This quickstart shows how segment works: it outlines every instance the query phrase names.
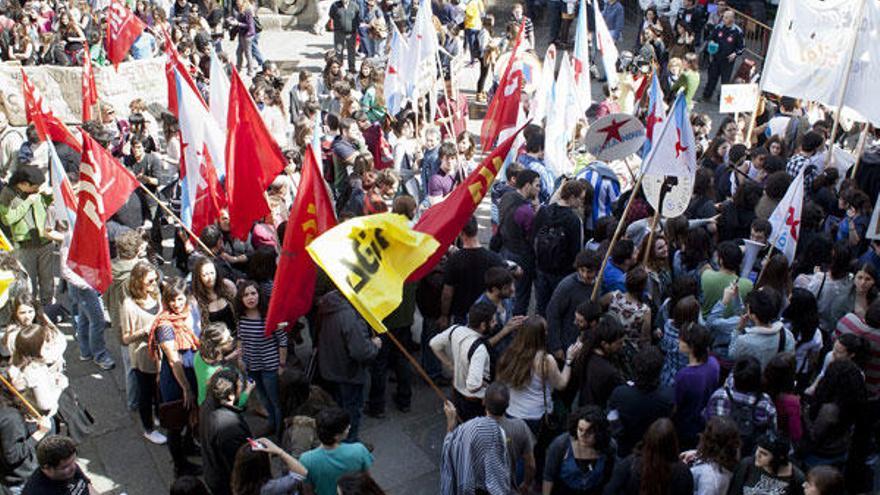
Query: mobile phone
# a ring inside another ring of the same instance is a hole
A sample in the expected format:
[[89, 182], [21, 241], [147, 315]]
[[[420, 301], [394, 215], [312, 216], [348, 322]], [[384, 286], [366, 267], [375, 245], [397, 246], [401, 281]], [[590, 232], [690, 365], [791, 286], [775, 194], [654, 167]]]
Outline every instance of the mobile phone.
[[266, 448], [264, 445], [257, 441], [252, 438], [247, 438], [247, 441], [250, 446], [252, 450], [257, 451], [265, 450]]

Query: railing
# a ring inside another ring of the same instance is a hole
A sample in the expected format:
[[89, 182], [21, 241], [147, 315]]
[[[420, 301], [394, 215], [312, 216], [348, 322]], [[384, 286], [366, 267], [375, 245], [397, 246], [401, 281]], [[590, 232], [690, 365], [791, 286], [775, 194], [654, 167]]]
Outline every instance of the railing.
[[[735, 12], [735, 23], [741, 27], [744, 33], [745, 49], [751, 56], [762, 62], [765, 57], [769, 44], [772, 27], [752, 17], [741, 11], [728, 7]], [[631, 19], [640, 20], [642, 15], [638, 0], [626, 0], [624, 3], [627, 19]]]

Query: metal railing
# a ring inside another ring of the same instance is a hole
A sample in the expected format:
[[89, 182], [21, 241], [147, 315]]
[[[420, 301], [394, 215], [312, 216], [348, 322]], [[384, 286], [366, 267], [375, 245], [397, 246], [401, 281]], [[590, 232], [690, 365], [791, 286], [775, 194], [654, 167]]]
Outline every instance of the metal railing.
[[[772, 27], [732, 7], [727, 7], [735, 12], [735, 23], [741, 27], [744, 33], [745, 49], [751, 56], [763, 62], [769, 45], [770, 38], [772, 31]], [[624, 4], [626, 16], [628, 20], [634, 19], [638, 22], [640, 22], [642, 15], [638, 0], [625, 0]]]

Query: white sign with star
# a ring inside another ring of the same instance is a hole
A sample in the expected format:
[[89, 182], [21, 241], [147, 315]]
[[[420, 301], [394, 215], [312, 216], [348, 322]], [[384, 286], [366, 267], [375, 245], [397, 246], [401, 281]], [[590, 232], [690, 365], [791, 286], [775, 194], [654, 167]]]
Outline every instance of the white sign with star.
[[756, 84], [727, 84], [721, 86], [721, 92], [719, 113], [730, 113], [753, 112], [756, 106], [757, 100], [759, 93], [759, 86]]

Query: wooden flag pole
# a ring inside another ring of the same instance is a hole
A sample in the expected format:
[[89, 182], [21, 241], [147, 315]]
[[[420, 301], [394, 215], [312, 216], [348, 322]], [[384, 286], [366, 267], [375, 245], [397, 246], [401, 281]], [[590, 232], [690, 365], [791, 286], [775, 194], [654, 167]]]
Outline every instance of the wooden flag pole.
[[866, 123], [864, 128], [860, 136], [855, 152], [856, 161], [852, 169], [851, 177], [855, 178], [861, 163], [862, 156], [866, 145], [868, 133], [872, 132], [872, 126], [870, 123]]
[[140, 188], [165, 211], [165, 213], [177, 223], [204, 251], [214, 257], [215, 253], [203, 243], [197, 235], [189, 228], [184, 223], [184, 222], [153, 193], [142, 183], [139, 183]]
[[610, 257], [610, 254], [619, 237], [621, 232], [630, 208], [634, 199], [638, 193], [645, 175], [643, 172], [639, 176], [633, 188], [630, 196], [620, 218], [610, 243], [606, 251], [595, 281], [591, 297], [594, 302], [597, 298], [606, 266]]
[[0, 380], [3, 384], [15, 397], [21, 401], [30, 413], [32, 415], [38, 420], [42, 420], [43, 417], [37, 409], [0, 373]]
[[646, 245], [644, 256], [642, 261], [643, 265], [647, 265], [652, 250], [652, 244], [656, 229], [660, 216], [660, 209], [658, 208], [654, 215], [650, 226], [650, 230], [648, 236], [648, 241]]
[[839, 103], [836, 111], [830, 136], [830, 141], [824, 164], [825, 168], [831, 166], [833, 161], [833, 153], [834, 143], [839, 124], [840, 119], [849, 82], [849, 77], [855, 56], [855, 51], [858, 44], [859, 32], [864, 16], [865, 6], [868, 0], [861, 0], [855, 22], [853, 40], [849, 50], [846, 68], [844, 72], [844, 79], [841, 85], [838, 97]]
[[394, 336], [392, 332], [386, 330], [383, 334], [388, 336], [391, 341], [406, 358], [425, 382], [431, 387], [434, 392], [442, 402], [444, 402], [449, 399], [430, 377], [418, 362], [409, 352], [398, 339]]
[[751, 141], [756, 123], [757, 115], [761, 107], [761, 104], [763, 100], [761, 90], [759, 86], [755, 104], [754, 109], [751, 115], [749, 124], [745, 138], [745, 142], [744, 143], [747, 147], [751, 147]]

